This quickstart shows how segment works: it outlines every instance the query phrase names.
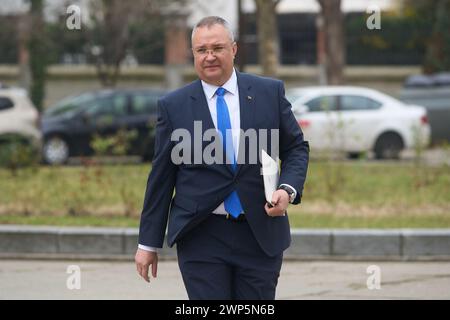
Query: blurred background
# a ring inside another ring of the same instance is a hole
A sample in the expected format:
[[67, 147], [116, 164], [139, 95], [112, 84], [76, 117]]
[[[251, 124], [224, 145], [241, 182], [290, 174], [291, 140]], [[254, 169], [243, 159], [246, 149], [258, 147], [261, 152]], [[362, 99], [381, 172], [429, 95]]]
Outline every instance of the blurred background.
[[292, 227], [355, 228], [450, 227], [450, 34], [450, 0], [303, 0], [173, 0], [77, 0], [0, 0], [0, 224], [39, 224], [137, 226], [153, 149], [157, 99], [166, 92], [196, 79], [190, 46], [190, 34], [195, 23], [204, 16], [219, 15], [229, 21], [238, 43], [237, 68], [242, 71], [283, 79], [297, 119], [311, 145], [312, 160], [304, 195], [304, 204], [291, 209]]

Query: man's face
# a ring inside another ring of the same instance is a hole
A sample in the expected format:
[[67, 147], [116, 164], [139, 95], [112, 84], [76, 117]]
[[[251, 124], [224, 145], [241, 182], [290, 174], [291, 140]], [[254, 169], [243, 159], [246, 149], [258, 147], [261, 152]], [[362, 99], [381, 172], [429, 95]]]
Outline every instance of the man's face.
[[200, 79], [208, 83], [219, 86], [223, 85], [231, 76], [233, 69], [233, 62], [237, 49], [236, 43], [231, 41], [228, 31], [221, 24], [217, 24], [210, 27], [201, 27], [196, 29], [192, 41], [192, 47], [194, 58], [194, 63], [196, 71]]

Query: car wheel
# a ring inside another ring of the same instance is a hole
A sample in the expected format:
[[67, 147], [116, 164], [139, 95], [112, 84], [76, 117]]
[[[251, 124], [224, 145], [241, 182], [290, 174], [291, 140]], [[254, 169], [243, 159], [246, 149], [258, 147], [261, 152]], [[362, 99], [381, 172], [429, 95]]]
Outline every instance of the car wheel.
[[348, 159], [355, 160], [356, 160], [360, 159], [362, 154], [359, 152], [349, 152], [347, 155]]
[[378, 138], [374, 149], [375, 155], [377, 159], [399, 159], [400, 153], [403, 148], [403, 141], [401, 137], [396, 133], [391, 132], [389, 133], [384, 133]]
[[67, 142], [62, 138], [58, 136], [53, 136], [45, 140], [43, 148], [43, 154], [44, 160], [47, 164], [56, 165], [65, 163], [68, 159], [69, 155], [69, 147]]

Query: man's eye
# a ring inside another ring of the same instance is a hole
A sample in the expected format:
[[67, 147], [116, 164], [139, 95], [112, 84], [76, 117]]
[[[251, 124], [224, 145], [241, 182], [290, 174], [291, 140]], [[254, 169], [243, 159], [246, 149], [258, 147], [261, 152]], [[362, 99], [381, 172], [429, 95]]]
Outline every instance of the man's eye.
[[212, 50], [215, 50], [213, 51], [219, 53], [223, 51], [224, 47], [220, 46], [221, 47], [216, 47]]
[[202, 48], [198, 49], [195, 51], [199, 54], [203, 54], [206, 53], [206, 49]]

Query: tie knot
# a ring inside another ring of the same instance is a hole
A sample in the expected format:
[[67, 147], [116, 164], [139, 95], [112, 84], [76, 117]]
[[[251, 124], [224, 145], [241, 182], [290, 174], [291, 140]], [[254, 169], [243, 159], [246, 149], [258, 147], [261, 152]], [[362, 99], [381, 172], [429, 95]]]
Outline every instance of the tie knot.
[[220, 87], [216, 90], [216, 95], [219, 96], [224, 96], [224, 95], [226, 91], [224, 88]]

